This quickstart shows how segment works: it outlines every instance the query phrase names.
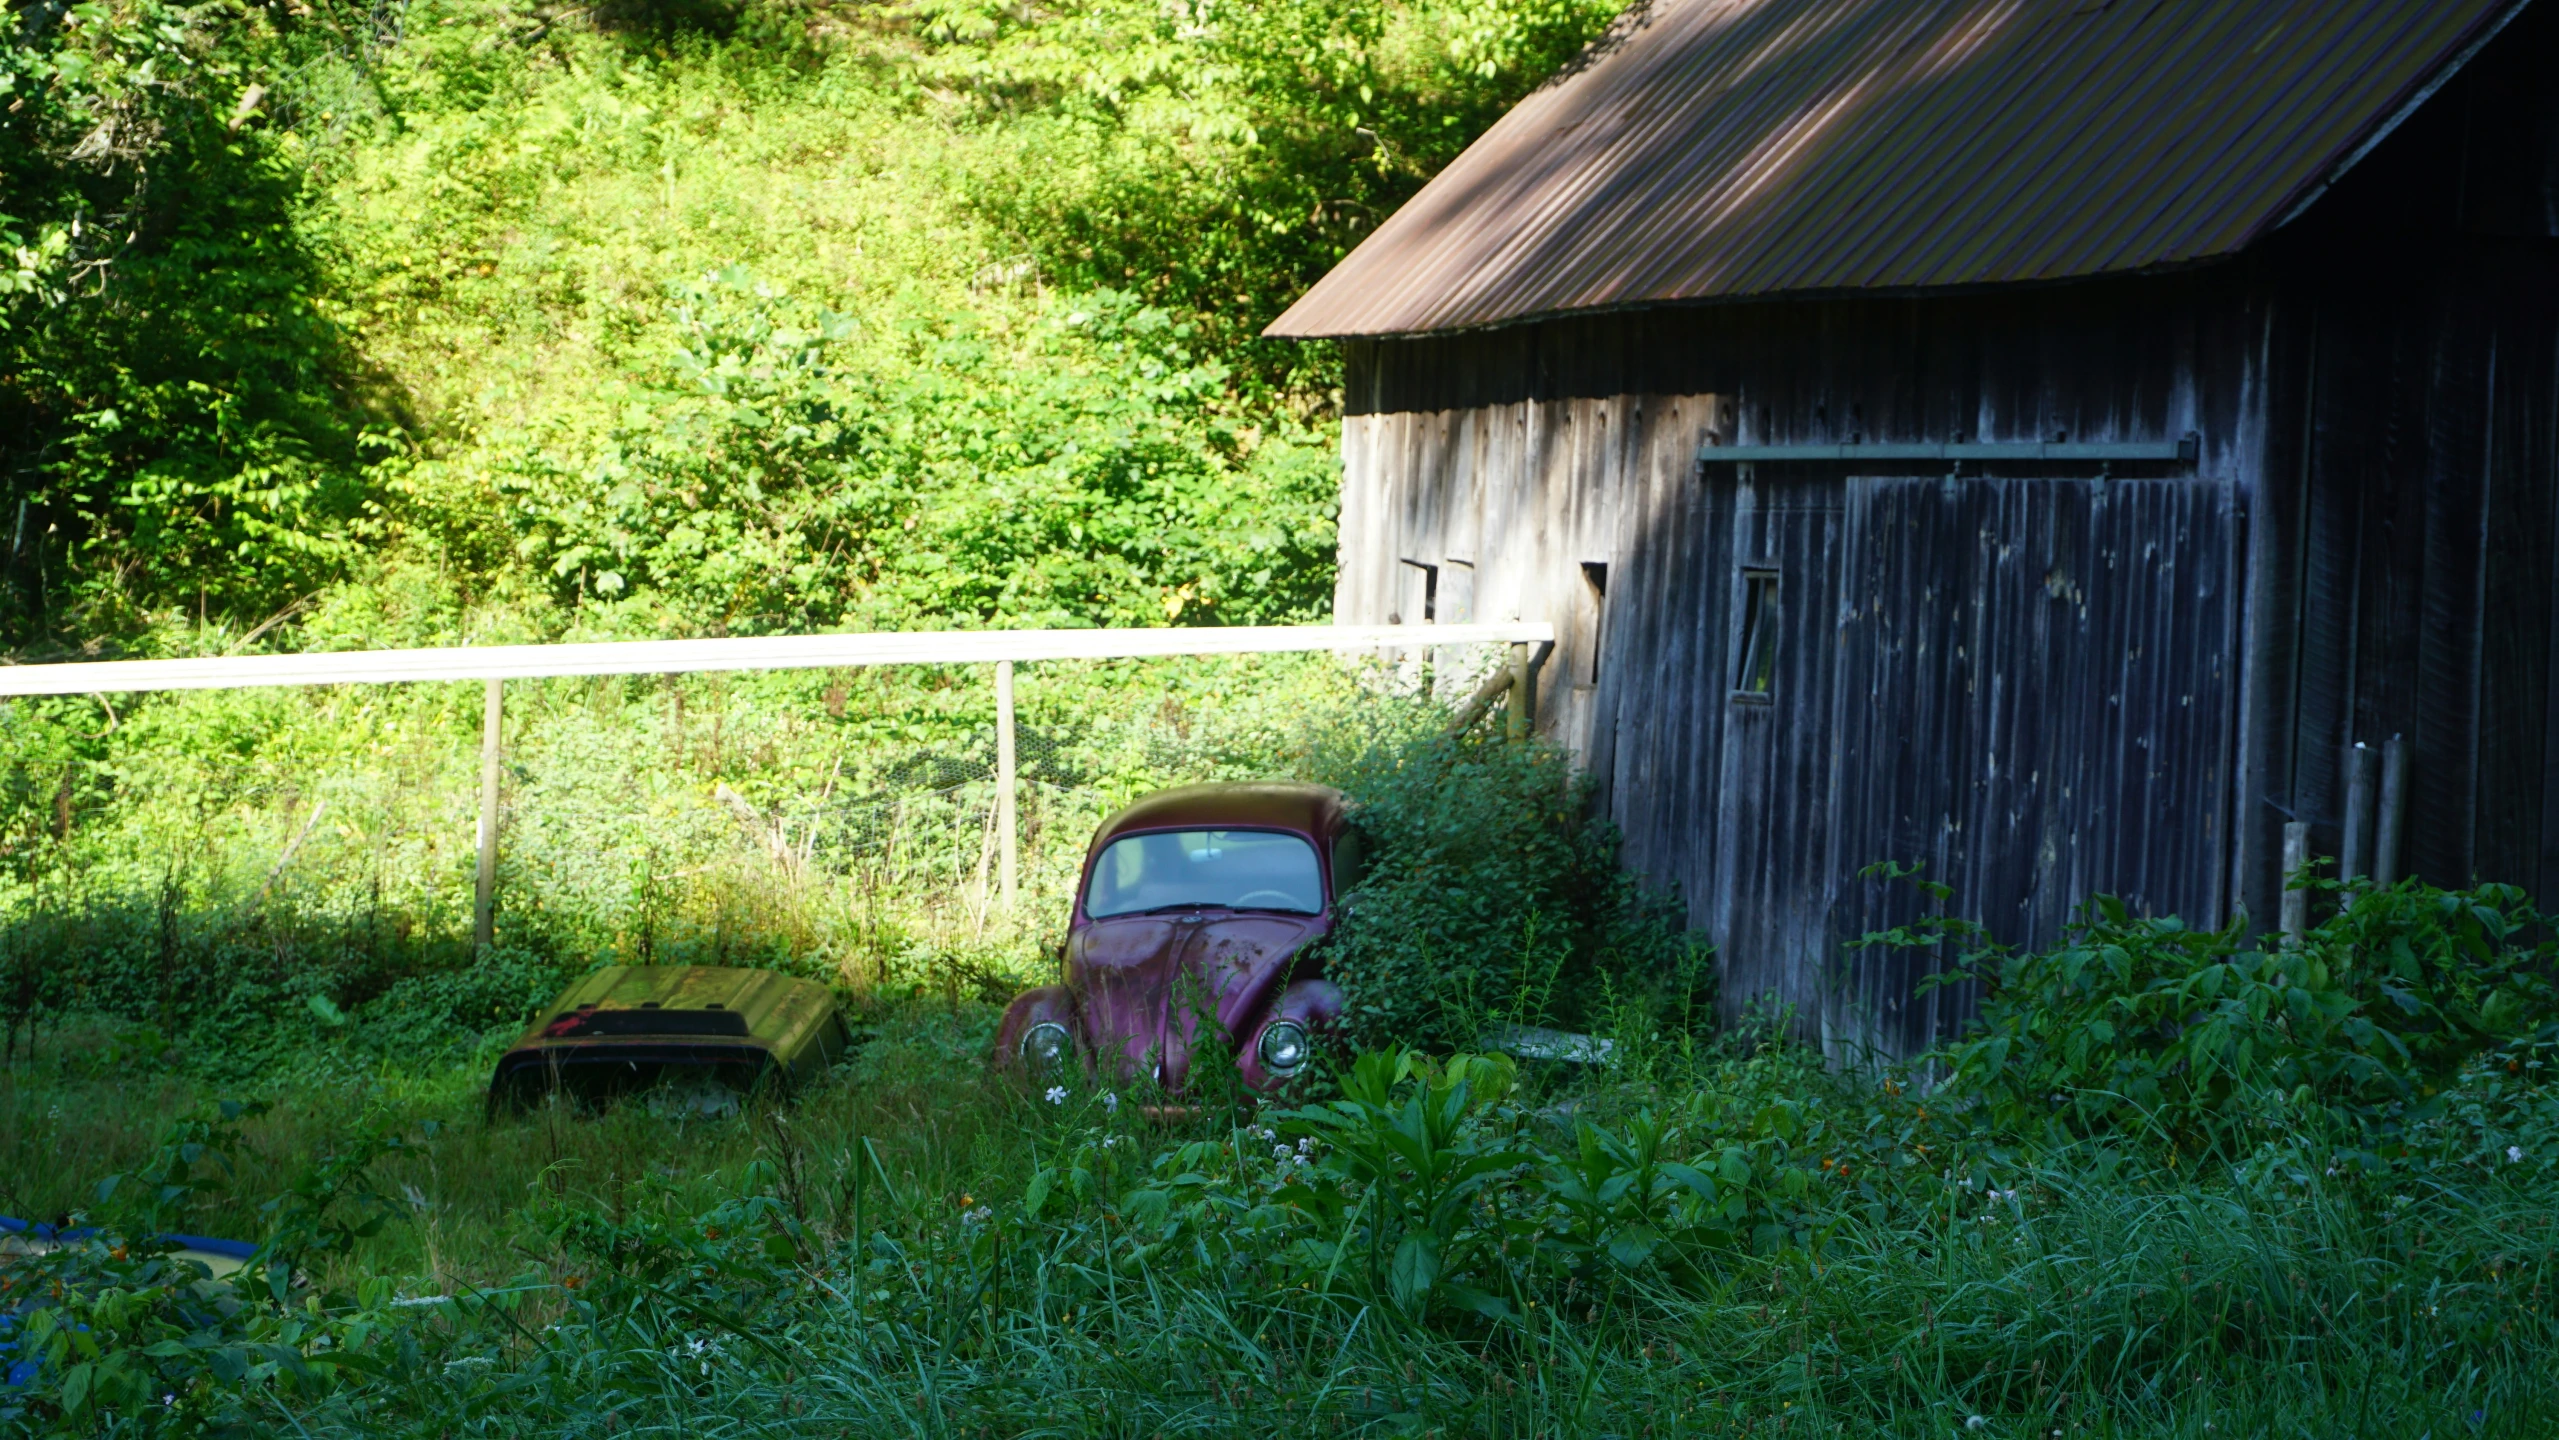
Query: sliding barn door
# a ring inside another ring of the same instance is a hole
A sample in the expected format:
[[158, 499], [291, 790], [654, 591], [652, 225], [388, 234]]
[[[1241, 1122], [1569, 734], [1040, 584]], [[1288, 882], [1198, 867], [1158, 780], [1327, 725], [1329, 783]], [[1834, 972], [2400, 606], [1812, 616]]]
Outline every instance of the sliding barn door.
[[[1956, 906], [2009, 944], [2048, 945], [2091, 894], [2114, 893], [2138, 911], [2212, 923], [2223, 917], [2236, 707], [2240, 525], [2229, 486], [2192, 480], [1964, 479], [1860, 478], [1847, 482], [1834, 698], [1838, 761], [1829, 828], [1833, 942], [1841, 944], [1912, 914], [1912, 891], [1855, 878], [1874, 862], [1914, 863], [1956, 890]], [[1832, 1036], [1906, 1055], [1947, 1032], [1970, 997], [1917, 987], [1931, 960], [1865, 950], [1848, 964], [1829, 1000]]]

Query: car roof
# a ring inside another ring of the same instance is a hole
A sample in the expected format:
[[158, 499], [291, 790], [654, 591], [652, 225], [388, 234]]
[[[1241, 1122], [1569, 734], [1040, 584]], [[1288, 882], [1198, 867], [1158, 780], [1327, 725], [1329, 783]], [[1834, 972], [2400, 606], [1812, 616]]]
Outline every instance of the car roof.
[[652, 1008], [670, 1011], [730, 1010], [741, 1015], [751, 1037], [774, 1045], [793, 1038], [798, 1031], [820, 1021], [834, 1010], [833, 994], [821, 984], [771, 971], [729, 967], [685, 966], [605, 966], [582, 978], [561, 994], [535, 1021], [537, 1035], [543, 1023], [564, 1013], [586, 1007], [611, 1010]]
[[1140, 799], [1104, 822], [1092, 841], [1095, 849], [1130, 831], [1176, 828], [1256, 828], [1294, 831], [1321, 839], [1337, 828], [1344, 805], [1342, 794], [1330, 787], [1302, 782], [1228, 782], [1192, 785], [1163, 790]]

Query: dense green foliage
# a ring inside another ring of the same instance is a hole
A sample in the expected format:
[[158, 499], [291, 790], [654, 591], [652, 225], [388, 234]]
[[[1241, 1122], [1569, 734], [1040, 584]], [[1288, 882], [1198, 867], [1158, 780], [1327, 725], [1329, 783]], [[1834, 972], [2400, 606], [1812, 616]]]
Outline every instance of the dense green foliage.
[[[588, 1120], [553, 1110], [495, 1126], [428, 1124], [474, 1105], [473, 1071], [378, 1076], [269, 1110], [198, 1111], [96, 1193], [97, 1240], [0, 1266], [28, 1373], [0, 1395], [0, 1430], [30, 1434], [496, 1434], [726, 1426], [775, 1436], [892, 1428], [939, 1434], [1265, 1434], [1273, 1416], [1320, 1430], [1453, 1434], [2536, 1434], [2552, 1398], [2559, 1221], [2542, 1178], [2558, 1140], [2536, 1054], [2482, 1051], [2509, 1087], [2475, 1108], [2499, 1150], [2417, 1144], [2367, 1170], [2307, 1142], [2292, 1166], [2222, 1165], [2119, 1131], [2073, 1140], [2040, 1123], [2013, 1130], [1963, 1081], [1925, 1091], [1905, 1075], [1844, 1076], [1781, 1044], [1631, 1044], [1614, 1074], [1525, 1074], [1503, 1057], [1372, 1053], [1298, 1107], [1142, 1120], [1136, 1095], [1077, 1080], [1053, 1093], [1012, 1090], [980, 1064], [990, 1008], [874, 1011], [862, 1055], [803, 1105], [720, 1122], [657, 1116], [636, 1103]], [[13, 1159], [52, 1143], [96, 1156], [150, 1107], [37, 1064], [0, 1089], [0, 1141]], [[228, 1282], [195, 1276], [133, 1237], [175, 1223], [269, 1238], [266, 1254]]]
[[21, 645], [124, 640], [173, 612], [242, 628], [323, 587], [389, 584], [384, 566], [428, 567], [467, 602], [495, 596], [542, 634], [599, 605], [648, 630], [1288, 620], [1328, 603], [1333, 475], [1327, 355], [1254, 340], [1258, 327], [1520, 92], [1587, 39], [1609, 12], [1588, 0], [1358, 0], [1195, 8], [1092, 0], [1034, 11], [1008, 5], [548, 4], [38, 0], [0, 26], [0, 506], [12, 528], [10, 637]]
[[1682, 1032], [1702, 1026], [1712, 1009], [1699, 1003], [1710, 980], [1712, 952], [1696, 934], [1682, 934], [1676, 907], [1618, 864], [1618, 834], [1589, 804], [1590, 783], [1560, 748], [1504, 743], [1481, 729], [1467, 738], [1445, 738], [1426, 726], [1396, 731], [1336, 731], [1316, 750], [1314, 772], [1349, 795], [1373, 858], [1331, 946], [1328, 971], [1348, 993], [1350, 1030], [1367, 1043], [1474, 1044], [1491, 1024], [1561, 1024], [1577, 1029], [1647, 1028], [1658, 1020]]
[[[1951, 1085], [2003, 1131], [2147, 1146], [2169, 1160], [2199, 1155], [2276, 1164], [2344, 1163], [2382, 1174], [2393, 1159], [2447, 1146], [2478, 1156], [2496, 1150], [2480, 1110], [2516, 1102], [2507, 1078], [2538, 1067], [2559, 1040], [2559, 943], [2519, 889], [2497, 885], [2448, 892], [2411, 880], [2385, 889], [2306, 879], [2326, 916], [2294, 945], [2247, 932], [2245, 922], [2201, 932], [2172, 917], [2136, 917], [2111, 897], [2097, 899], [2056, 949], [2023, 954], [1979, 946], [1945, 976], [1981, 984], [1980, 1025], [1941, 1054]], [[1977, 926], [1939, 918], [1869, 942], [1917, 946], [1980, 941]]]
[[144, 3], [12, 6], [0, 47], [0, 337], [0, 505], [11, 511], [7, 628], [13, 640], [82, 639], [123, 628], [129, 600], [253, 607], [345, 570], [364, 531], [366, 443], [393, 415], [354, 341], [328, 312], [328, 262], [302, 224], [302, 176], [276, 148], [228, 122], [257, 76], [305, 63], [333, 40], [311, 25], [215, 5], [194, 10]]
[[[1501, 741], [1498, 724], [1452, 740], [1438, 705], [1377, 690], [1389, 677], [1321, 657], [1285, 656], [1142, 665], [1025, 667], [1017, 687], [1026, 790], [1023, 902], [1009, 917], [988, 904], [990, 748], [982, 677], [780, 675], [563, 681], [512, 687], [498, 950], [475, 956], [469, 941], [477, 770], [467, 745], [477, 694], [426, 686], [375, 696], [229, 692], [170, 698], [117, 720], [86, 698], [0, 710], [0, 914], [0, 1035], [79, 1015], [130, 1026], [116, 1048], [152, 1055], [172, 1047], [195, 1073], [231, 1082], [310, 1062], [317, 1040], [338, 1072], [468, 1047], [595, 963], [747, 963], [783, 968], [865, 992], [949, 987], [1000, 999], [1042, 973], [1093, 825], [1140, 793], [1199, 779], [1308, 778], [1339, 785], [1351, 800], [1373, 862], [1325, 961], [1350, 994], [1357, 1033], [1376, 1041], [1470, 1043], [1501, 1022], [1629, 1030], [1697, 1028], [1710, 951], [1679, 934], [1677, 912], [1616, 865], [1616, 842], [1560, 750]], [[387, 617], [329, 609], [304, 622], [314, 637]], [[749, 828], [716, 795], [723, 786], [765, 818]]]

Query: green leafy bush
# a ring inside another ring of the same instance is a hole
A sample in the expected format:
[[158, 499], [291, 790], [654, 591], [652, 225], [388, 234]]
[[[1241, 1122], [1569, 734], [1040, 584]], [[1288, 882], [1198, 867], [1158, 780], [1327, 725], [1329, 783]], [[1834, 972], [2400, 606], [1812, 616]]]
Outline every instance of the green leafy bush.
[[1110, 1251], [1125, 1246], [1127, 1274], [1187, 1257], [1287, 1289], [1373, 1301], [1417, 1323], [1473, 1332], [1529, 1320], [1561, 1295], [1658, 1286], [1710, 1288], [1734, 1256], [1817, 1253], [1837, 1222], [1843, 1187], [1800, 1157], [1795, 1125], [1763, 1130], [1728, 1118], [1705, 1105], [1640, 1110], [1611, 1125], [1583, 1119], [1559, 1126], [1527, 1105], [1509, 1057], [1399, 1050], [1362, 1053], [1345, 1071], [1341, 1096], [1249, 1122], [1228, 1140], [1171, 1144], [1142, 1166], [1115, 1161], [1106, 1116], [1088, 1111], [1074, 1119], [1093, 1129], [1068, 1145], [1075, 1159], [1035, 1176], [1015, 1218], [990, 1209], [981, 1224], [1015, 1224]]
[[2559, 953], [2521, 891], [2496, 884], [2448, 892], [2411, 879], [2388, 889], [2317, 884], [2338, 906], [2296, 946], [2250, 935], [2243, 920], [2217, 931], [2197, 931], [2172, 918], [2136, 917], [2110, 896], [2094, 901], [2059, 948], [2039, 953], [1977, 953], [1958, 973], [1983, 983], [1979, 1029], [1940, 1053], [1952, 1092], [1978, 1099], [1986, 1122], [2009, 1133], [2145, 1139], [2181, 1152], [2247, 1153], [2263, 1138], [2316, 1122], [2347, 1149], [2374, 1156], [2404, 1147], [2407, 1127], [2437, 1114], [2441, 1092], [2467, 1064], [2543, 1033], [2559, 1016], [2552, 966]]
[[1223, 355], [1258, 388], [1320, 392], [1331, 384], [1331, 354], [1255, 340], [1256, 332], [1506, 110], [1598, 35], [1620, 8], [1608, 0], [1440, 0], [1419, 4], [1316, 0], [1295, 4], [1165, 5], [1139, 0], [1081, 0], [1036, 11], [980, 0], [917, 0], [923, 77], [964, 99], [968, 115], [995, 130], [967, 168], [976, 207], [1022, 241], [1041, 265], [1084, 286], [1134, 289], [1197, 318]]
[[265, 125], [247, 124], [276, 68], [320, 61], [348, 16], [246, 8], [119, 1], [15, 8], [0, 40], [0, 342], [0, 503], [11, 508], [11, 583], [0, 591], [0, 624], [19, 637], [110, 635], [135, 628], [138, 607], [176, 603], [243, 611], [272, 606], [343, 574], [363, 519], [369, 450], [401, 426], [400, 405], [368, 369], [331, 309], [331, 263], [301, 226], [305, 175]]
[[735, 267], [676, 289], [670, 386], [650, 392], [588, 457], [567, 459], [549, 444], [500, 459], [495, 488], [519, 558], [540, 566], [565, 606], [590, 598], [652, 600], [700, 628], [897, 628], [929, 615], [947, 624], [1086, 625], [1303, 622], [1328, 606], [1335, 476], [1283, 440], [1243, 439], [1223, 414], [1225, 367], [1196, 354], [1190, 325], [1117, 293], [1061, 298], [1010, 344], [960, 316], [921, 322], [856, 350], [860, 319], [790, 298]]
[[390, 1307], [394, 1286], [385, 1278], [362, 1281], [351, 1295], [310, 1290], [304, 1268], [378, 1233], [392, 1208], [372, 1187], [370, 1171], [407, 1142], [395, 1132], [362, 1129], [263, 1202], [267, 1237], [247, 1266], [222, 1279], [182, 1253], [168, 1231], [190, 1226], [204, 1201], [249, 1182], [255, 1156], [240, 1127], [265, 1106], [226, 1102], [176, 1123], [144, 1166], [99, 1183], [95, 1226], [48, 1250], [10, 1258], [0, 1270], [0, 1342], [7, 1379], [0, 1392], [0, 1434], [83, 1434], [123, 1428], [173, 1435], [246, 1433], [273, 1404], [309, 1405], [349, 1382], [382, 1374], [402, 1317]]
[[1511, 1319], [1559, 1280], [1580, 1284], [1710, 1283], [1718, 1255], [1817, 1251], [1830, 1227], [1834, 1196], [1792, 1154], [1793, 1127], [1724, 1129], [1693, 1108], [1665, 1116], [1641, 1109], [1613, 1128], [1576, 1120], [1558, 1151], [1537, 1143], [1534, 1120], [1511, 1104], [1516, 1072], [1508, 1058], [1458, 1055], [1441, 1062], [1409, 1051], [1361, 1055], [1345, 1077], [1342, 1099], [1287, 1112], [1276, 1130], [1316, 1146], [1276, 1197], [1313, 1223], [1289, 1253], [1309, 1273], [1320, 1265], [1327, 1284], [1347, 1277], [1412, 1314]]
[[1618, 865], [1616, 830], [1589, 805], [1589, 781], [1559, 747], [1439, 734], [1434, 711], [1407, 731], [1356, 722], [1319, 743], [1314, 772], [1349, 795], [1368, 856], [1366, 876], [1351, 896], [1330, 947], [1327, 971], [1349, 996], [1347, 1024], [1363, 1043], [1471, 1044], [1489, 1023], [1600, 1025], [1614, 999], [1643, 1000], [1686, 1025], [1700, 1022], [1711, 1008], [1698, 1003], [1710, 960], [1700, 937], [1681, 931], [1676, 906]]

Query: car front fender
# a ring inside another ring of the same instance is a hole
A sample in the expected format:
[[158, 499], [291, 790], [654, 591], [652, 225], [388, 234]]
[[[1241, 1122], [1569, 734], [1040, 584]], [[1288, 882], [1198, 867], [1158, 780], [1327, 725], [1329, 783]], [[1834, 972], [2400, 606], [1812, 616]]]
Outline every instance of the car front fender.
[[1041, 986], [1024, 992], [1009, 1005], [999, 1025], [991, 1062], [996, 1069], [1018, 1072], [1023, 1069], [1020, 1047], [1024, 1036], [1033, 1026], [1050, 1021], [1063, 1025], [1074, 1039], [1080, 1053], [1083, 1045], [1073, 997], [1065, 986]]
[[1263, 1031], [1285, 1019], [1303, 1026], [1320, 1050], [1334, 1040], [1346, 1002], [1340, 986], [1317, 976], [1290, 983], [1243, 1039], [1236, 1065], [1247, 1085], [1258, 1092], [1273, 1092], [1288, 1082], [1285, 1078], [1272, 1076], [1263, 1069], [1260, 1058], [1260, 1038]]

